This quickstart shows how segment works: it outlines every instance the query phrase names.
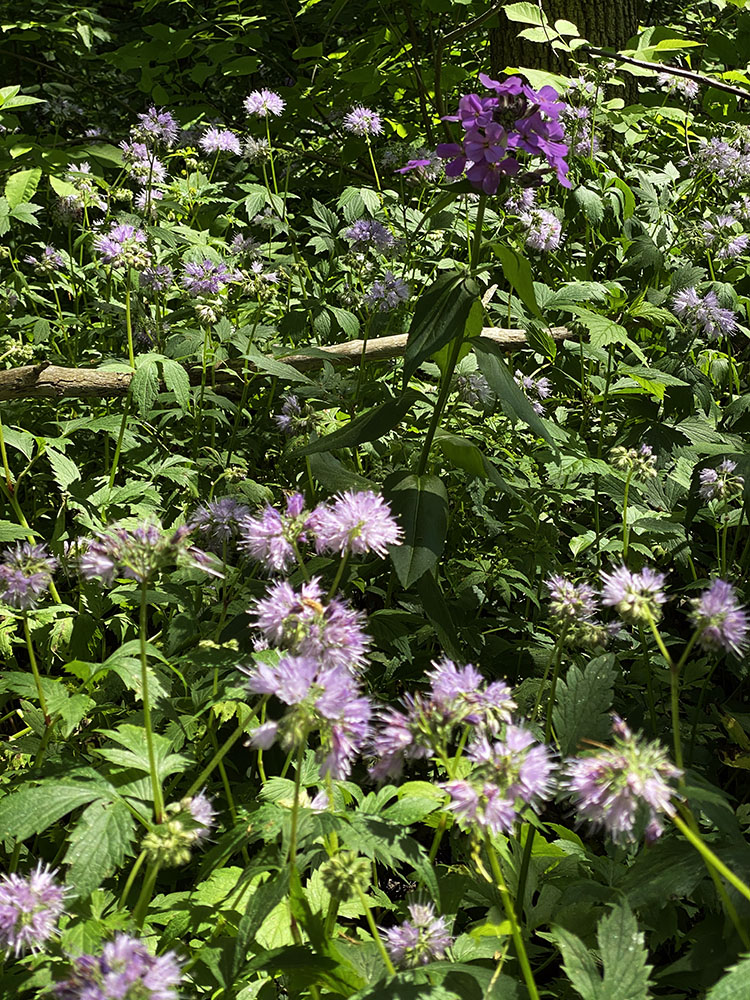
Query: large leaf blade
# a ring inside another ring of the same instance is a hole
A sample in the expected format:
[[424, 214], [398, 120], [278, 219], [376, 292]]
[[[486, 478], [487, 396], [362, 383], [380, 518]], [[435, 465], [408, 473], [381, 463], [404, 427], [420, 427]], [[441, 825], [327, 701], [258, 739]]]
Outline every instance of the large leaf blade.
[[479, 290], [474, 280], [455, 272], [449, 272], [437, 278], [422, 294], [417, 302], [409, 330], [404, 359], [404, 388], [420, 364], [456, 338], [463, 335], [472, 312], [472, 308], [479, 296]]

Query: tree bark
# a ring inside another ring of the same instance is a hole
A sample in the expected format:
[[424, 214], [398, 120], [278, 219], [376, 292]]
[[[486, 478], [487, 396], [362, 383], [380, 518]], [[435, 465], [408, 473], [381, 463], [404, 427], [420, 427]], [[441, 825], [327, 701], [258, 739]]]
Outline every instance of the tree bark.
[[[623, 49], [627, 41], [637, 31], [642, 0], [541, 0], [541, 6], [551, 26], [559, 19], [565, 19], [576, 25], [581, 36], [596, 46], [617, 49]], [[501, 25], [490, 30], [490, 46], [491, 74], [496, 77], [507, 67], [542, 69], [565, 73], [566, 69], [563, 58], [548, 44], [530, 42], [517, 36], [526, 26], [507, 20], [502, 12], [498, 16]]]

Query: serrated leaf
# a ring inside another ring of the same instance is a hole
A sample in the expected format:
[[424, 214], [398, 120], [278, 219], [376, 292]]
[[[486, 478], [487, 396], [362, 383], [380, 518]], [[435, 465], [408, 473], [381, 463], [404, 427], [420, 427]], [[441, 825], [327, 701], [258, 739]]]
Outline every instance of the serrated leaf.
[[579, 993], [583, 1000], [606, 1000], [601, 995], [601, 978], [598, 972], [596, 962], [582, 941], [575, 935], [560, 926], [553, 926], [549, 936], [555, 941], [563, 957], [563, 968], [574, 989]]
[[173, 392], [177, 402], [183, 412], [187, 414], [190, 410], [190, 383], [188, 375], [182, 365], [171, 359], [165, 359], [161, 362], [165, 387]]
[[648, 956], [644, 943], [644, 934], [639, 931], [636, 918], [626, 903], [620, 902], [599, 922], [597, 933], [600, 954], [604, 968], [604, 973], [600, 996], [601, 1000], [649, 1000], [649, 978], [651, 967], [647, 963]]
[[575, 201], [581, 209], [588, 222], [597, 227], [602, 221], [604, 217], [604, 204], [599, 194], [584, 187], [577, 187], [572, 194]]
[[5, 186], [5, 195], [11, 210], [22, 204], [30, 201], [37, 189], [42, 172], [41, 168], [37, 167], [16, 172], [8, 177]]
[[537, 4], [529, 2], [518, 2], [506, 5], [502, 9], [508, 19], [515, 22], [538, 26], [547, 23], [545, 15], [544, 20], [540, 8]]
[[158, 368], [155, 361], [148, 360], [137, 368], [130, 382], [130, 391], [136, 404], [139, 415], [143, 417], [148, 415], [157, 397], [159, 390]]
[[134, 819], [124, 802], [118, 799], [110, 802], [96, 801], [86, 808], [68, 838], [69, 845], [64, 861], [70, 866], [65, 879], [79, 897], [86, 898], [121, 866], [128, 855], [134, 839]]
[[27, 540], [30, 534], [39, 534], [31, 529], [23, 527], [6, 520], [0, 520], [0, 543], [10, 542], [20, 540]]
[[435, 475], [397, 474], [386, 481], [384, 490], [404, 532], [402, 545], [392, 547], [390, 551], [392, 561], [400, 582], [407, 589], [425, 573], [433, 569], [437, 564], [444, 548], [448, 521], [448, 496], [442, 481]]
[[750, 996], [750, 956], [744, 956], [738, 963], [730, 968], [725, 974], [706, 994], [706, 1000], [741, 1000]]
[[70, 485], [81, 478], [80, 471], [75, 463], [61, 452], [49, 447], [45, 453], [50, 463], [55, 480], [63, 492], [67, 492]]
[[611, 729], [609, 711], [613, 703], [614, 683], [616, 679], [615, 658], [612, 654], [605, 654], [591, 660], [582, 671], [575, 663], [569, 667], [566, 675], [558, 681], [553, 717], [554, 728], [561, 751], [565, 755], [574, 753], [582, 739], [603, 740]]
[[108, 793], [106, 787], [93, 781], [78, 781], [60, 778], [53, 781], [43, 782], [34, 787], [28, 787], [12, 792], [0, 800], [0, 828], [4, 835], [23, 840], [42, 832], [58, 820], [82, 805], [106, 797]]

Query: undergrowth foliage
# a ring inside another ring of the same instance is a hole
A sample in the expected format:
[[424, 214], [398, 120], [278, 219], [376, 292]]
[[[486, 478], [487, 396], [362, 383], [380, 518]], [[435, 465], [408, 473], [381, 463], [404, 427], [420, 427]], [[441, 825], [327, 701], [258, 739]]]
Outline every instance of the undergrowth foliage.
[[[0, 995], [19, 999], [128, 1000], [320, 998], [470, 1000], [750, 997], [750, 877], [747, 690], [750, 450], [747, 445], [750, 230], [750, 121], [744, 107], [710, 80], [746, 81], [733, 67], [731, 40], [748, 36], [743, 0], [704, 2], [631, 41], [637, 61], [694, 60], [706, 80], [592, 56], [570, 21], [548, 22], [536, 3], [506, 4], [500, 22], [562, 56], [558, 73], [520, 68], [495, 81], [432, 4], [417, 8], [407, 44], [382, 11], [358, 6], [350, 33], [336, 25], [340, 6], [306, 1], [290, 14], [295, 52], [269, 12], [246, 17], [217, 5], [215, 24], [152, 23], [156, 2], [139, 3], [149, 31], [141, 36], [90, 7], [43, 27], [34, 14], [3, 26], [22, 81], [0, 88], [2, 287], [0, 291], [0, 744]], [[35, 78], [21, 63], [54, 67], [65, 58], [91, 89]], [[33, 383], [51, 365], [68, 370], [62, 398], [43, 398]], [[388, 52], [406, 83], [366, 63]], [[438, 27], [451, 46], [419, 53]], [[41, 64], [33, 32], [48, 41]]]

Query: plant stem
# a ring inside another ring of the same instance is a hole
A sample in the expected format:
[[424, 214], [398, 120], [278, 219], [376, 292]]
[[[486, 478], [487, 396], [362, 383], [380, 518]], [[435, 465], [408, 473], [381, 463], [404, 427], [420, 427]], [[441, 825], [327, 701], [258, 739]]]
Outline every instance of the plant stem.
[[539, 1000], [539, 994], [536, 986], [511, 897], [503, 876], [501, 867], [494, 847], [488, 834], [485, 840], [486, 847], [496, 886], [501, 896], [506, 915], [511, 926], [511, 931], [517, 956], [531, 1000]]
[[23, 622], [25, 639], [31, 667], [41, 707], [44, 717], [46, 726], [49, 727], [51, 722], [39, 672], [30, 632], [28, 621], [28, 615], [25, 610], [23, 613]]
[[671, 817], [674, 824], [691, 844], [700, 853], [707, 865], [711, 866], [716, 872], [724, 878], [743, 896], [750, 902], [750, 887], [731, 871], [714, 853], [703, 840], [679, 815], [675, 814]]
[[628, 472], [624, 489], [622, 527], [623, 545], [623, 561], [625, 562], [627, 558], [629, 541], [629, 534], [627, 514], [628, 514], [628, 499], [630, 486], [634, 470], [631, 468]]
[[142, 851], [135, 862], [130, 872], [121, 896], [117, 909], [119, 910], [123, 909], [126, 903], [134, 882], [146, 857], [146, 852]]
[[544, 736], [545, 742], [549, 743], [552, 732], [552, 722], [556, 691], [557, 684], [561, 667], [562, 655], [565, 633], [566, 630], [564, 626], [557, 642], [554, 665], [546, 712]]
[[304, 750], [304, 743], [300, 743], [300, 745], [297, 756], [294, 789], [294, 796], [292, 810], [292, 816], [289, 851], [289, 860], [290, 880], [294, 871], [297, 851], [299, 808], [299, 801]]
[[334, 597], [341, 582], [348, 560], [349, 554], [348, 548], [343, 554], [338, 567], [332, 586], [328, 595], [328, 600]]
[[395, 975], [396, 970], [384, 944], [375, 922], [365, 894], [359, 885], [355, 883], [357, 893], [364, 911], [371, 932], [388, 972], [391, 976]]
[[131, 302], [131, 270], [128, 268], [126, 283], [126, 295], [125, 299], [126, 315], [126, 327], [129, 357], [130, 366], [135, 371], [135, 364], [133, 340], [132, 329]]
[[519, 922], [522, 918], [523, 908], [526, 886], [536, 831], [532, 824], [527, 824], [527, 834], [523, 852], [519, 874], [515, 908], [516, 915]]
[[201, 789], [212, 772], [226, 754], [241, 736], [248, 721], [255, 713], [251, 711], [247, 717], [241, 720], [238, 726], [232, 734], [223, 745], [214, 755], [185, 794], [185, 797], [191, 797]]
[[147, 629], [147, 615], [148, 611], [147, 596], [147, 583], [143, 582], [141, 586], [139, 639], [140, 645], [141, 677], [144, 721], [155, 816], [157, 824], [162, 821], [164, 806], [161, 786], [157, 770], [154, 747], [148, 684]]
[[136, 926], [140, 929], [143, 925], [148, 907], [152, 896], [159, 869], [159, 864], [151, 864], [148, 868], [136, 906], [133, 913], [133, 920]]

